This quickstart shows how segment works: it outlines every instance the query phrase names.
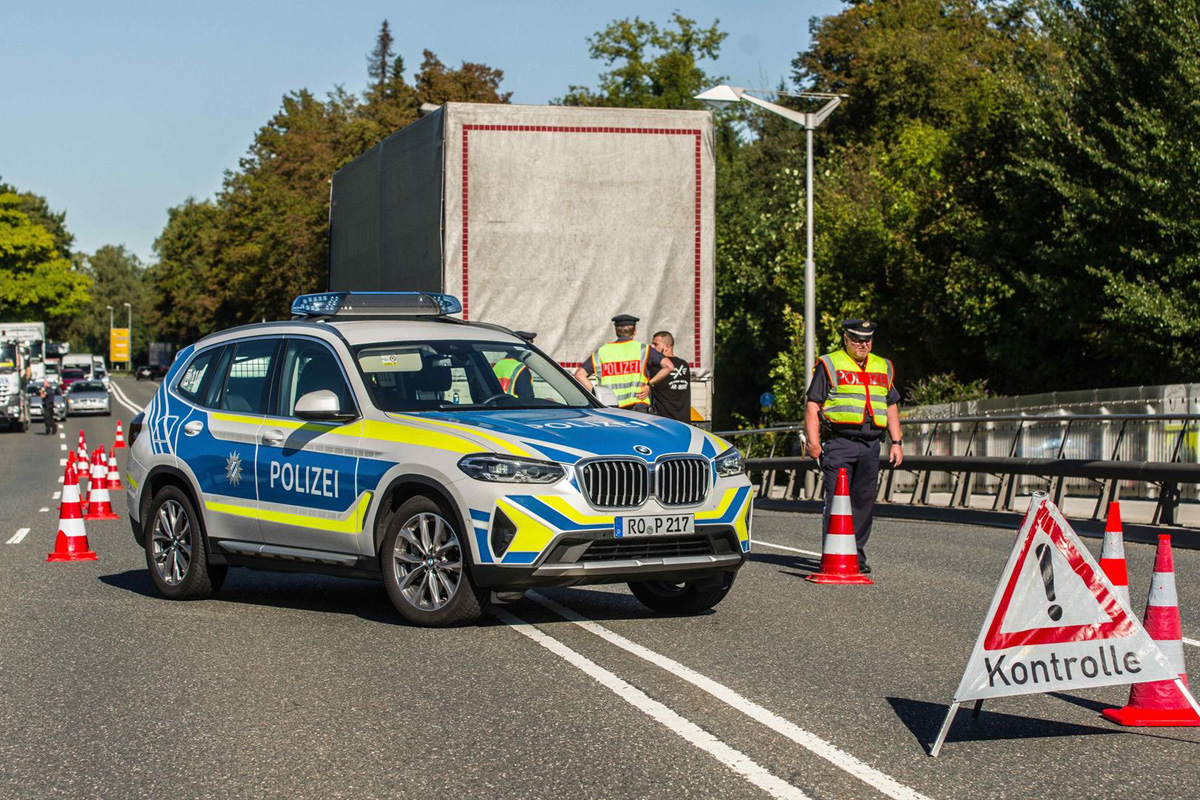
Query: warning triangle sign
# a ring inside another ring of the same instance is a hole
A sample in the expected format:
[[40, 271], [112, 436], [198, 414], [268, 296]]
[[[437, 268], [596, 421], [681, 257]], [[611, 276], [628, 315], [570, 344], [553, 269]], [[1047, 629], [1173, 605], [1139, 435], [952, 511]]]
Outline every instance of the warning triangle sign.
[[1158, 680], [1173, 680], [1176, 676], [1163, 653], [1118, 598], [1113, 586], [1055, 505], [1042, 493], [1032, 499], [955, 698], [956, 702], [1006, 696]]

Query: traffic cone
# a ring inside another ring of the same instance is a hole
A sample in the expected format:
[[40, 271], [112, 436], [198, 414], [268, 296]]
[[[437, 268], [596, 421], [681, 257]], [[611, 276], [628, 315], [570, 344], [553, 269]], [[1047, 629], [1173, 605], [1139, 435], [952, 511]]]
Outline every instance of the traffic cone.
[[79, 435], [79, 443], [75, 454], [76, 458], [75, 463], [76, 477], [80, 480], [86, 480], [89, 476], [89, 456], [86, 447], [84, 432], [81, 428]]
[[113, 520], [121, 518], [112, 510], [111, 499], [107, 486], [107, 462], [102, 446], [97, 451], [93, 463], [88, 495], [88, 507], [83, 518], [90, 520]]
[[806, 580], [821, 584], [873, 584], [872, 580], [859, 572], [856, 543], [850, 503], [847, 471], [841, 467], [838, 472], [828, 528], [823, 538], [823, 548], [820, 572], [806, 576]]
[[[1160, 534], [1152, 583], [1143, 624], [1148, 633], [1165, 655], [1185, 686], [1187, 682], [1186, 670], [1182, 640], [1182, 627], [1176, 592], [1170, 534]], [[1132, 684], [1128, 704], [1121, 709], [1105, 709], [1102, 713], [1107, 720], [1128, 726], [1200, 726], [1200, 718], [1172, 680], [1164, 680]]]
[[77, 457], [84, 459], [86, 461], [88, 458], [88, 452], [86, 444], [84, 429], [80, 428], [76, 451]]
[[[108, 459], [107, 489], [111, 491], [116, 490], [123, 490], [123, 486], [120, 481], [119, 470], [115, 454], [115, 452], [110, 451]], [[114, 450], [118, 446], [114, 444]]]
[[115, 440], [112, 449], [122, 449], [126, 447], [125, 441], [123, 435], [122, 423], [118, 418], [117, 423]]
[[54, 551], [47, 556], [47, 562], [97, 560], [97, 555], [90, 549], [80, 506], [80, 496], [77, 478], [73, 469], [69, 466], [66, 470], [61, 497], [60, 516]]
[[1127, 609], [1131, 608], [1129, 594], [1127, 572], [1123, 541], [1123, 529], [1118, 502], [1110, 502], [1099, 565], [1112, 584]]

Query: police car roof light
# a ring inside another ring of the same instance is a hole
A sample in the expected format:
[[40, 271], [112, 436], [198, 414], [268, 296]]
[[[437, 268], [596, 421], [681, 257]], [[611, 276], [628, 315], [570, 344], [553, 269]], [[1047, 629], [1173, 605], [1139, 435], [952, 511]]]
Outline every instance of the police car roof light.
[[458, 299], [448, 294], [425, 292], [330, 292], [298, 296], [293, 302], [292, 314], [299, 317], [404, 316], [442, 316], [461, 313], [462, 305]]

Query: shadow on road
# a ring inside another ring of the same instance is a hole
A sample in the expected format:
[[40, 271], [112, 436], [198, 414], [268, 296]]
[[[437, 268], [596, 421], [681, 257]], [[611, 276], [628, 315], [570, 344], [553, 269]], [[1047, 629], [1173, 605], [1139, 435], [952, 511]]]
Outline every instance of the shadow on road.
[[801, 577], [809, 573], [814, 573], [818, 571], [820, 566], [820, 559], [806, 556], [769, 554], [758, 552], [751, 552], [747, 558], [752, 561], [787, 568], [781, 571], [787, 574], [795, 575], [799, 573], [787, 571], [790, 570], [802, 570]]
[[[253, 571], [243, 568], [231, 568], [224, 586], [208, 602], [236, 603], [324, 613], [351, 614], [369, 621], [401, 625], [405, 624], [392, 605], [381, 582], [304, 573]], [[101, 576], [100, 580], [107, 585], [150, 598], [167, 602], [157, 590], [145, 568]]]
[[[977, 720], [971, 717], [972, 704], [963, 704], [947, 737], [947, 743], [1016, 739], [1121, 734], [1121, 730], [1021, 716], [990, 711], [986, 704]], [[945, 717], [949, 705], [892, 697], [887, 697], [895, 713], [927, 752]]]

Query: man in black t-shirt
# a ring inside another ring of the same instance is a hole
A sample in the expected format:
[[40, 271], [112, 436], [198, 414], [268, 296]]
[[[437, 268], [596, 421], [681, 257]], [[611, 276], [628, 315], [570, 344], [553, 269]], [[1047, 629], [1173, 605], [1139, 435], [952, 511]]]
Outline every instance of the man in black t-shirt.
[[652, 414], [668, 418], [691, 423], [690, 365], [673, 351], [674, 336], [669, 331], [658, 331], [652, 338], [651, 347], [669, 360], [673, 367], [668, 377], [660, 383], [651, 386]]

